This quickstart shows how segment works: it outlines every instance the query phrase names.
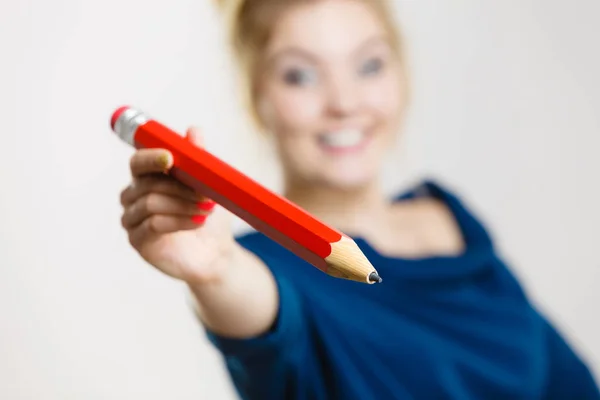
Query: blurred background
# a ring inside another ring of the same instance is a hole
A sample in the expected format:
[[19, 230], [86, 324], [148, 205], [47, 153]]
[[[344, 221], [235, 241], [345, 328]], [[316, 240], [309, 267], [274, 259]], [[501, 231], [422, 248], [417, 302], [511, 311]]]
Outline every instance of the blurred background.
[[[0, 112], [3, 167], [0, 172], [0, 399], [236, 399], [220, 358], [206, 340], [187, 303], [184, 286], [147, 266], [130, 247], [120, 224], [119, 193], [129, 180], [127, 162], [133, 151], [112, 134], [107, 123], [114, 109], [123, 104], [135, 105], [180, 132], [194, 123], [204, 130], [210, 151], [277, 191], [279, 180], [269, 144], [251, 129], [236, 94], [234, 74], [219, 15], [210, 0], [106, 0], [98, 3], [72, 0], [7, 0], [0, 2]], [[406, 0], [394, 2], [407, 39], [414, 95], [408, 123], [386, 171], [386, 188], [394, 194], [424, 175], [434, 176], [458, 191], [492, 231], [500, 249], [536, 305], [557, 326], [600, 379], [600, 253], [600, 24], [600, 1], [516, 0], [485, 2], [478, 0]], [[234, 229], [246, 229], [239, 221]]]

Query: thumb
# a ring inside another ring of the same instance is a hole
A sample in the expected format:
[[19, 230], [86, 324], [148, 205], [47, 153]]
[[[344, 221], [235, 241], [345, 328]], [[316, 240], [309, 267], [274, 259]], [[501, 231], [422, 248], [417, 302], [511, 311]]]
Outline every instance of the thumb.
[[187, 129], [185, 138], [196, 146], [201, 148], [204, 147], [204, 142], [202, 134], [199, 128], [193, 126]]

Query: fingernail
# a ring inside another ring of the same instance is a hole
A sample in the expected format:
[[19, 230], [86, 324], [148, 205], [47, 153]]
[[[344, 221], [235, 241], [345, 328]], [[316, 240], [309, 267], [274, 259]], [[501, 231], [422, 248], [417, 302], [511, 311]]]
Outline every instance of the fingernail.
[[197, 215], [192, 217], [192, 221], [197, 224], [200, 225], [204, 224], [208, 216], [209, 215]]
[[203, 200], [205, 201], [198, 202], [197, 205], [198, 208], [203, 211], [210, 211], [216, 206], [216, 202], [215, 202], [211, 200]]
[[172, 162], [172, 159], [170, 153], [164, 153], [160, 155], [157, 160], [158, 163], [161, 168], [166, 169], [170, 167]]

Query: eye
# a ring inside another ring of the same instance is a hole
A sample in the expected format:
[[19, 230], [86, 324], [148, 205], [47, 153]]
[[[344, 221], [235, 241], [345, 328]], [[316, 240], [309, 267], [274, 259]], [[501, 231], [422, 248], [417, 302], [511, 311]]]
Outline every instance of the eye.
[[294, 86], [307, 86], [313, 84], [317, 81], [317, 77], [315, 71], [305, 68], [295, 68], [289, 70], [284, 73], [283, 78], [286, 84]]
[[378, 58], [371, 58], [364, 63], [360, 68], [359, 73], [364, 76], [369, 76], [378, 74], [384, 67], [384, 63], [382, 59]]

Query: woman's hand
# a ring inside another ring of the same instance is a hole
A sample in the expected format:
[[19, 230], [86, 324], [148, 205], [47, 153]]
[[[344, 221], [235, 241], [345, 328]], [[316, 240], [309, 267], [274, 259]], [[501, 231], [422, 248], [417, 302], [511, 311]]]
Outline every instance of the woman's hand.
[[[207, 327], [225, 336], [243, 338], [261, 334], [270, 328], [277, 315], [279, 297], [274, 278], [265, 264], [235, 241], [229, 222], [229, 212], [216, 206], [210, 200], [199, 197], [194, 191], [180, 183], [166, 173], [173, 165], [172, 155], [167, 151], [159, 149], [138, 150], [132, 157], [130, 164], [132, 183], [120, 194], [123, 207], [122, 225], [127, 231], [130, 243], [146, 261], [167, 275], [185, 281], [196, 299], [198, 316]], [[188, 129], [187, 138], [200, 147], [201, 139], [196, 129]]]
[[[233, 237], [229, 223], [228, 212], [223, 209], [215, 209], [215, 203], [198, 195], [191, 189], [180, 183], [166, 173], [172, 167], [173, 157], [168, 151], [160, 149], [143, 149], [135, 152], [130, 161], [132, 182], [121, 194], [121, 203], [123, 207], [122, 225], [127, 231], [130, 243], [146, 261], [168, 275], [194, 285], [219, 279], [229, 264], [236, 243]], [[190, 127], [185, 137], [199, 147], [203, 144], [198, 130]]]

